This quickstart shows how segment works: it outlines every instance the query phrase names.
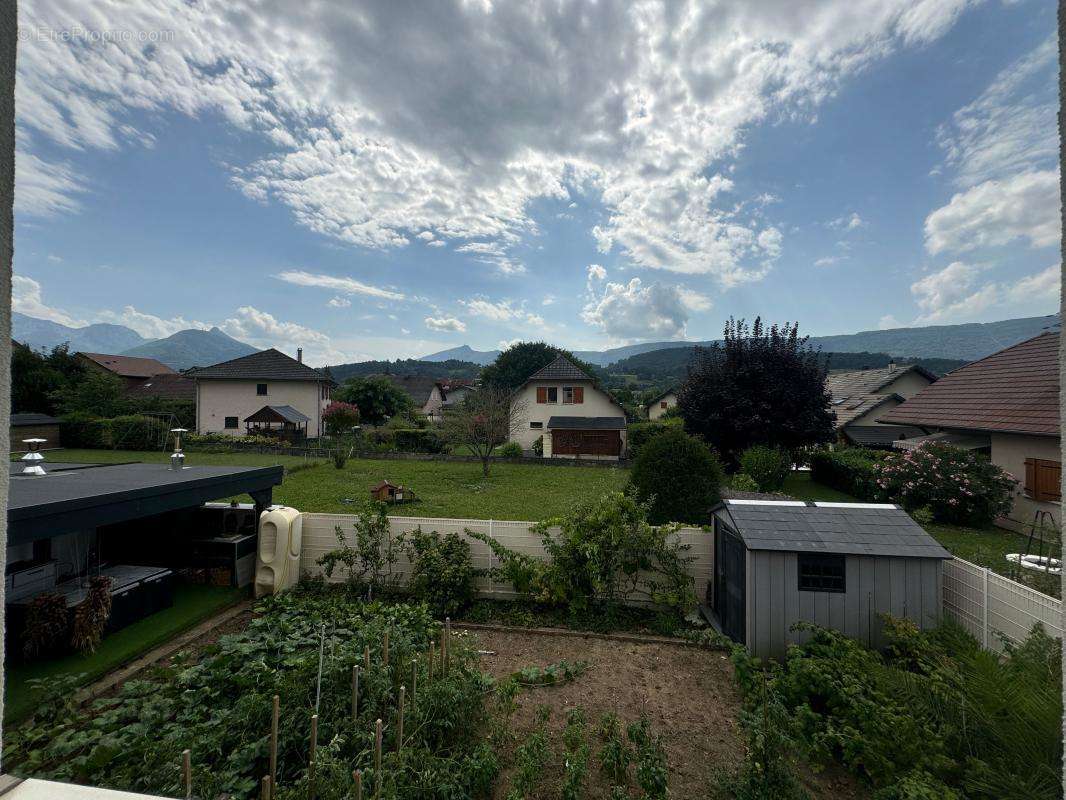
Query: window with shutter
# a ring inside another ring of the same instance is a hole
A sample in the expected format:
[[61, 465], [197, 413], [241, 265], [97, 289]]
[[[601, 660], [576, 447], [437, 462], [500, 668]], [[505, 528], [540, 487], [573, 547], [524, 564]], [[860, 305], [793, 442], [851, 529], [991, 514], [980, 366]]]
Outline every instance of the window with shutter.
[[536, 387], [536, 402], [539, 404], [543, 404], [547, 402], [547, 387]]
[[1025, 463], [1025, 477], [1024, 492], [1026, 496], [1036, 501], [1049, 502], [1056, 502], [1061, 500], [1061, 462], [1032, 458], [1026, 458]]
[[584, 387], [578, 387], [574, 387], [573, 392], [573, 403], [578, 404], [583, 404], [583, 395]]

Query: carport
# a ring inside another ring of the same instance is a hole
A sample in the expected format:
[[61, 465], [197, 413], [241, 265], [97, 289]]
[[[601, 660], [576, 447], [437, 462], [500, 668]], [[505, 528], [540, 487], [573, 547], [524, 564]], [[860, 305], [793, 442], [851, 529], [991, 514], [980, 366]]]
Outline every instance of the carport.
[[[550, 436], [550, 456], [567, 457], [620, 458], [624, 451], [624, 435], [626, 424], [624, 417], [581, 417], [551, 416], [546, 426]], [[549, 455], [546, 448], [545, 455]]]

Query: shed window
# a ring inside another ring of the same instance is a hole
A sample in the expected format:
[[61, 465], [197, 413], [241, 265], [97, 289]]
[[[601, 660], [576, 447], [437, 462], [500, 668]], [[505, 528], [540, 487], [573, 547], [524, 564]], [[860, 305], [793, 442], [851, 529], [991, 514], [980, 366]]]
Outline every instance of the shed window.
[[234, 429], [238, 428], [238, 416], [226, 416], [224, 422], [224, 427], [227, 429]]
[[256, 389], [257, 387], [257, 395], [261, 396], [265, 396], [268, 394], [267, 387], [267, 383], [258, 383]]
[[841, 593], [846, 592], [846, 559], [843, 555], [798, 554], [798, 587], [800, 591], [836, 592]]
[[1056, 502], [1061, 500], [1061, 462], [1034, 458], [1026, 458], [1025, 463], [1025, 479], [1024, 492], [1027, 497], [1037, 501]]

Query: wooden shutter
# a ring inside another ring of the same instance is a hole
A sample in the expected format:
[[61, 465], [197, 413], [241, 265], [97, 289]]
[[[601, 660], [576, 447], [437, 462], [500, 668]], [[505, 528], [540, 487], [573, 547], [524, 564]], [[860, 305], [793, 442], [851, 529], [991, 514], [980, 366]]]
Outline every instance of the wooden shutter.
[[583, 404], [583, 387], [578, 386], [573, 388], [573, 404]]
[[547, 387], [536, 387], [536, 402], [540, 404], [547, 403]]
[[1034, 500], [1048, 502], [1059, 501], [1061, 497], [1061, 462], [1032, 458], [1027, 458], [1025, 462], [1025, 494]]

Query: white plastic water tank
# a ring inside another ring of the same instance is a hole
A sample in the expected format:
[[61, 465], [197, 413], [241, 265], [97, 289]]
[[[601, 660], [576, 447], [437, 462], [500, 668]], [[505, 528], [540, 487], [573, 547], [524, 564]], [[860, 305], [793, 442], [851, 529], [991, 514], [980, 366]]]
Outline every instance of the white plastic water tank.
[[294, 586], [300, 579], [300, 561], [302, 542], [302, 513], [293, 508], [282, 506], [271, 506], [262, 513], [259, 522], [259, 541], [256, 562], [255, 597], [278, 593]]

